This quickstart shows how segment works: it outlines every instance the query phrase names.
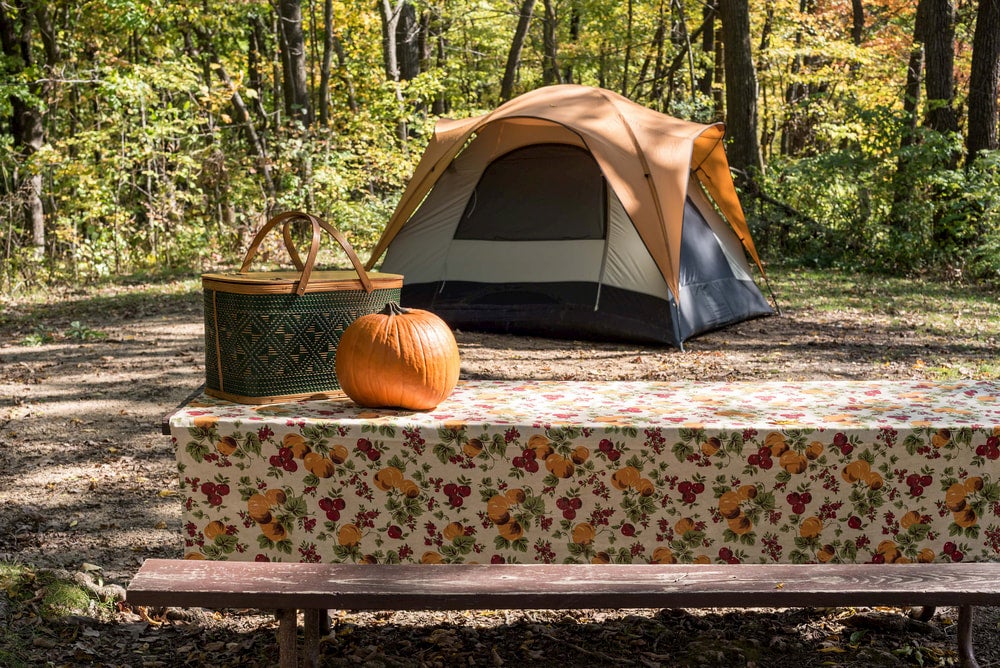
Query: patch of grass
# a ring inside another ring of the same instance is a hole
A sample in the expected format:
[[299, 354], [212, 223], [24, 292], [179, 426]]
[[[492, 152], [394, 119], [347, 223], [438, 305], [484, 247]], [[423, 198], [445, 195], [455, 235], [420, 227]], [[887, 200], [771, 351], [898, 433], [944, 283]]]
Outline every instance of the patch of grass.
[[958, 284], [915, 278], [900, 278], [840, 271], [780, 267], [769, 271], [770, 281], [782, 308], [871, 315], [889, 318], [889, 323], [907, 329], [918, 328], [930, 334], [987, 340], [992, 338], [1000, 340], [1000, 290], [996, 287]]
[[30, 666], [30, 646], [29, 641], [17, 633], [9, 622], [20, 610], [32, 595], [31, 586], [35, 578], [34, 572], [26, 566], [9, 562], [0, 562], [0, 665], [20, 668]]
[[94, 601], [87, 590], [77, 584], [62, 580], [52, 580], [46, 587], [41, 601], [40, 610], [43, 617], [50, 620], [65, 616], [77, 614], [88, 614], [94, 606]]
[[929, 365], [924, 368], [925, 373], [930, 379], [941, 381], [952, 381], [967, 378], [985, 380], [1000, 379], [1000, 362], [985, 360], [973, 365], [962, 365], [945, 363], [937, 365]]
[[[50, 341], [39, 339], [36, 330], [44, 329], [50, 332], [66, 332], [67, 339], [90, 340], [107, 332], [107, 326], [113, 322], [155, 317], [165, 310], [178, 307], [200, 311], [202, 292], [199, 278], [190, 277], [182, 279], [163, 279], [140, 283], [122, 281], [85, 288], [55, 288], [0, 300], [0, 334], [4, 331], [13, 332], [24, 345], [41, 345]], [[88, 323], [100, 323], [102, 330], [90, 327]]]
[[47, 571], [37, 571], [31, 566], [15, 562], [0, 562], [0, 666], [7, 668], [28, 668], [38, 665], [37, 655], [32, 640], [38, 628], [36, 620], [53, 621], [69, 615], [92, 615], [108, 604], [101, 604], [88, 589], [72, 581], [56, 577], [54, 573]]

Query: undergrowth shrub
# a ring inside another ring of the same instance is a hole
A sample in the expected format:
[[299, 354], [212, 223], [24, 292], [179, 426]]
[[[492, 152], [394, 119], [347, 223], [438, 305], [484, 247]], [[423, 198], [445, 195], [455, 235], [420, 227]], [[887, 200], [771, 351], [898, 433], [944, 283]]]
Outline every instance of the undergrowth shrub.
[[961, 168], [952, 166], [961, 148], [959, 138], [923, 130], [914, 144], [876, 154], [864, 151], [856, 142], [818, 155], [790, 160], [773, 160], [763, 181], [764, 198], [743, 194], [755, 237], [765, 258], [814, 266], [839, 266], [902, 275], [926, 275], [991, 282], [1000, 280], [1000, 152], [983, 152], [973, 164]]

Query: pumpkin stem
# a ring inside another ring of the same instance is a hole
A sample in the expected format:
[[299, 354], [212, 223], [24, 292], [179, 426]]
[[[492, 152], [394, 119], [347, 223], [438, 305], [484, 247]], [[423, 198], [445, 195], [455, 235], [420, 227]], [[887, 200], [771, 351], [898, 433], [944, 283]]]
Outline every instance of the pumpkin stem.
[[403, 307], [396, 303], [392, 302], [388, 302], [380, 314], [389, 316], [390, 315], [398, 316], [410, 313], [410, 309]]

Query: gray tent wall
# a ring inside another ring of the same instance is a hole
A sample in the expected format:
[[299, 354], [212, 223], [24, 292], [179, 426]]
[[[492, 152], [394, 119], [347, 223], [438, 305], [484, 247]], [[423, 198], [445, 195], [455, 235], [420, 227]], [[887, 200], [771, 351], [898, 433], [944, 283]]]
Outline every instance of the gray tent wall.
[[[576, 134], [558, 125], [545, 145], [528, 143], [511, 149], [510, 134], [516, 127], [516, 120], [488, 125], [459, 154], [388, 247], [382, 271], [404, 274], [403, 305], [434, 311], [456, 329], [498, 331], [559, 337], [644, 341], [682, 346], [683, 341], [700, 333], [773, 311], [754, 284], [742, 245], [693, 180], [689, 181], [682, 236], [680, 295], [673, 296], [620, 201], [601, 176], [599, 168]], [[495, 155], [501, 140], [507, 153]]]

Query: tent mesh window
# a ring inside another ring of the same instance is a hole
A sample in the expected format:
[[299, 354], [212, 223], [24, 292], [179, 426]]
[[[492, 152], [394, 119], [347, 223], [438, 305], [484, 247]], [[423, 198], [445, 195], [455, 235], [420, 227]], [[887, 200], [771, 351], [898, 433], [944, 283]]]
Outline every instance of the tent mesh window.
[[503, 241], [526, 241], [584, 239], [604, 239], [607, 226], [607, 201], [605, 181], [596, 162], [588, 151], [576, 146], [560, 144], [540, 144], [514, 150], [495, 160], [486, 168], [466, 206], [455, 234], [456, 239]]

